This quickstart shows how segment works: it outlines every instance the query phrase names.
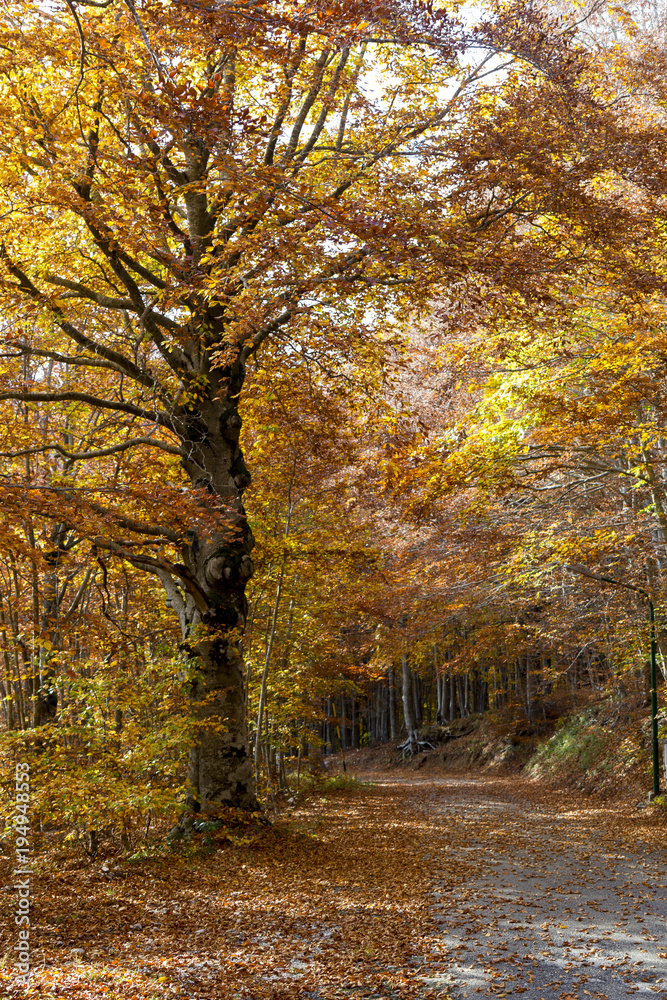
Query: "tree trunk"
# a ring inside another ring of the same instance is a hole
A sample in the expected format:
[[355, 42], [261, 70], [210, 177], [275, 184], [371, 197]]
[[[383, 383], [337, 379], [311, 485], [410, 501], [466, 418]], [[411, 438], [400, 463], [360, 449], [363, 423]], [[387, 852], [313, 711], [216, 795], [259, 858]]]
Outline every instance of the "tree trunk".
[[390, 740], [395, 740], [398, 734], [397, 715], [396, 689], [395, 672], [393, 666], [388, 669], [389, 697], [389, 736]]
[[457, 689], [459, 710], [459, 714], [461, 718], [465, 717], [467, 713], [466, 711], [467, 707], [467, 701], [464, 689], [464, 683], [461, 674], [457, 674]]
[[344, 753], [348, 748], [347, 730], [346, 705], [346, 701], [345, 696], [341, 694], [340, 699], [340, 723], [341, 745], [341, 749]]
[[480, 676], [479, 700], [480, 706], [480, 710], [483, 714], [487, 710], [489, 706], [488, 691], [489, 687], [488, 682], [488, 672]]
[[355, 751], [359, 749], [359, 720], [357, 700], [356, 696], [352, 696], [352, 701], [352, 747]]
[[183, 465], [200, 500], [202, 526], [184, 532], [178, 543], [183, 563], [155, 569], [167, 593], [167, 603], [178, 613], [189, 667], [188, 689], [196, 727], [196, 743], [190, 752], [189, 773], [194, 809], [211, 812], [220, 804], [254, 810], [258, 808], [254, 787], [252, 758], [248, 752], [243, 669], [239, 643], [246, 621], [247, 605], [244, 590], [253, 570], [250, 554], [254, 544], [241, 497], [250, 480], [239, 445], [241, 421], [236, 408], [244, 374], [238, 361], [227, 368], [210, 369], [208, 398], [198, 403], [190, 414], [181, 416], [182, 436], [188, 449]]
[[438, 652], [437, 645], [433, 643], [433, 655], [434, 669], [436, 680], [436, 707], [435, 718], [436, 724], [441, 724], [444, 720], [443, 707], [444, 695], [445, 675], [441, 672], [438, 659]]
[[414, 711], [412, 683], [412, 676], [408, 656], [404, 654], [402, 657], [402, 698], [404, 718], [408, 740], [412, 749], [416, 751], [417, 745], [417, 738]]
[[2, 594], [0, 590], [0, 634], [3, 644], [3, 659], [5, 679], [6, 696], [5, 707], [6, 705], [7, 728], [10, 733], [14, 727], [14, 705], [12, 693], [13, 687], [13, 681], [11, 673], [11, 663], [9, 653], [9, 648], [8, 639], [5, 622], [4, 605], [2, 599]]
[[415, 726], [418, 730], [421, 727], [423, 719], [422, 712], [421, 685], [421, 679], [418, 673], [411, 673], [412, 684]]
[[527, 652], [526, 661], [526, 703], [527, 717], [532, 724], [537, 720], [539, 713], [538, 680], [538, 668], [536, 659]]
[[233, 644], [223, 638], [199, 642], [195, 648], [198, 659], [196, 674], [191, 685], [190, 692], [197, 720], [203, 726], [199, 731], [198, 746], [193, 748], [194, 758], [191, 762], [191, 780], [195, 799], [201, 810], [207, 811], [216, 804], [226, 804], [248, 809], [258, 809], [254, 791], [252, 760], [248, 752], [245, 707], [243, 695], [243, 673], [241, 657]]
[[327, 745], [326, 750], [327, 754], [333, 754], [335, 751], [335, 733], [332, 706], [332, 699], [329, 695], [327, 699], [326, 710], [326, 743]]

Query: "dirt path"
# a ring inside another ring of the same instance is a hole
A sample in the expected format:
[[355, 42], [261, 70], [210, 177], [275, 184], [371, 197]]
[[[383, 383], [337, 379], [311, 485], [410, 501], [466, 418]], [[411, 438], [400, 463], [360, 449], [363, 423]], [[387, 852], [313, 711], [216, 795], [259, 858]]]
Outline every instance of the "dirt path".
[[195, 845], [171, 855], [160, 850], [134, 859], [110, 856], [90, 861], [72, 849], [57, 848], [36, 858], [32, 888], [33, 980], [29, 993], [14, 984], [12, 968], [14, 890], [10, 880], [10, 861], [0, 858], [0, 905], [5, 913], [0, 939], [0, 998], [34, 995], [56, 1000], [163, 1000], [170, 997], [197, 1000], [447, 1000], [478, 996], [522, 997], [526, 1000], [616, 1000], [640, 992], [667, 999], [667, 829], [632, 809], [592, 807], [585, 799], [542, 794], [527, 782], [510, 779], [424, 777], [404, 770], [388, 775], [369, 774], [370, 785], [310, 798], [290, 815], [280, 815], [273, 827], [227, 836], [207, 851]]
[[[416, 795], [433, 825], [433, 847], [429, 860], [433, 874], [432, 913], [438, 923], [432, 939], [439, 962], [445, 957], [453, 975], [452, 996], [520, 996], [524, 1000], [570, 1000], [587, 997], [620, 1000], [636, 993], [667, 998], [667, 855], [664, 830], [651, 829], [638, 814], [623, 807], [598, 807], [581, 798], [541, 795], [525, 781], [457, 777], [405, 783], [406, 798]], [[465, 884], [451, 887], [447, 874], [453, 857], [458, 857], [469, 871]], [[449, 977], [434, 974], [429, 984], [442, 990]], [[379, 779], [384, 784], [403, 783], [403, 778]], [[428, 982], [428, 961], [423, 962], [423, 977]], [[651, 850], [656, 838], [661, 846]]]

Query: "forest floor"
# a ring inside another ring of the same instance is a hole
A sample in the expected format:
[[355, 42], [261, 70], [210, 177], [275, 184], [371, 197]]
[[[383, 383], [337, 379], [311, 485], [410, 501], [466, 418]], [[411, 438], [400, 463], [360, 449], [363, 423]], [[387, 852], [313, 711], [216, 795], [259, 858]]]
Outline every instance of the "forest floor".
[[667, 911], [667, 824], [654, 811], [638, 813], [634, 802], [593, 803], [581, 795], [552, 792], [518, 776], [424, 775], [397, 769], [346, 790], [316, 795], [276, 819], [272, 827], [247, 828], [207, 854], [200, 848], [142, 857], [87, 860], [73, 850], [47, 849], [36, 858], [32, 880], [31, 938], [33, 973], [29, 991], [14, 986], [11, 965], [15, 901], [8, 862], [0, 873], [4, 911], [0, 997], [147, 999], [174, 996], [204, 1000], [390, 998], [417, 1000], [478, 995], [551, 1000], [628, 997], [638, 991], [667, 999], [667, 956], [663, 924]]

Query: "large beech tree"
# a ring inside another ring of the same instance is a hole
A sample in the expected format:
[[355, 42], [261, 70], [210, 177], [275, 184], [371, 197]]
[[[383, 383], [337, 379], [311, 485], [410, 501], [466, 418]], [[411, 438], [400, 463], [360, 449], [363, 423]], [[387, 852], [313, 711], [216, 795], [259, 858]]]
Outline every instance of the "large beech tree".
[[[8, 497], [25, 485], [24, 501], [79, 527], [102, 557], [117, 557], [159, 577], [180, 625], [191, 668], [188, 684], [199, 727], [189, 766], [194, 808], [256, 805], [247, 745], [239, 643], [246, 617], [244, 590], [252, 571], [252, 536], [241, 499], [250, 479], [239, 445], [244, 381], [255, 353], [301, 379], [316, 364], [331, 390], [367, 366], [381, 367], [396, 317], [427, 302], [437, 286], [473, 279], [529, 295], [543, 269], [566, 271], [585, 253], [587, 212], [596, 214], [588, 185], [601, 168], [599, 158], [579, 151], [595, 144], [603, 114], [579, 80], [583, 70], [567, 31], [544, 24], [528, 7], [506, 10], [471, 32], [429, 4], [349, 2], [155, 2], [151, 0], [66, 0], [47, 4], [3, 3], [0, 73], [0, 206], [2, 286], [6, 348], [0, 398], [42, 408], [43, 440], [5, 449], [16, 460], [3, 486]], [[28, 458], [35, 449], [61, 457], [58, 483], [32, 482]], [[138, 482], [143, 454], [157, 448], [165, 452], [165, 489]], [[572, 204], [576, 238], [568, 243], [563, 228], [543, 221]], [[70, 471], [81, 462], [98, 467], [84, 492]], [[485, 89], [489, 72], [502, 68], [495, 91]], [[104, 484], [113, 462], [113, 490]], [[48, 418], [54, 406], [65, 419]]]

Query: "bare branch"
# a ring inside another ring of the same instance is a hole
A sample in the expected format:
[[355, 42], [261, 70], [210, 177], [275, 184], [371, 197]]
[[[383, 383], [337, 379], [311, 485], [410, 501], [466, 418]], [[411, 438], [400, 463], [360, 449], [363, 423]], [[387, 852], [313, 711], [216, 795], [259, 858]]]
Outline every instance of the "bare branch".
[[342, 50], [341, 56], [334, 72], [325, 98], [323, 102], [322, 108], [308, 140], [300, 151], [297, 157], [297, 161], [303, 161], [308, 154], [313, 148], [323, 129], [339, 84], [341, 74], [347, 62], [350, 49], [347, 47]]
[[115, 555], [126, 560], [136, 567], [155, 574], [162, 580], [164, 573], [181, 581], [186, 592], [192, 597], [197, 608], [202, 615], [209, 613], [210, 607], [206, 595], [190, 571], [183, 564], [176, 564], [141, 553], [135, 553], [113, 541], [103, 538], [96, 538], [94, 542], [97, 548], [103, 548]]
[[130, 299], [115, 298], [96, 292], [79, 282], [74, 281], [52, 274], [47, 274], [43, 276], [47, 282], [54, 285], [65, 288], [77, 293], [78, 296], [86, 298], [106, 308], [124, 310], [134, 310], [134, 305]]
[[158, 424], [171, 430], [175, 430], [171, 418], [162, 411], [150, 411], [123, 401], [115, 401], [99, 398], [86, 393], [76, 392], [33, 392], [16, 390], [0, 392], [0, 400], [11, 399], [26, 402], [64, 402], [68, 401], [81, 402], [89, 406], [121, 412], [125, 412]]
[[311, 86], [293, 127], [288, 144], [282, 159], [283, 164], [292, 159], [296, 150], [299, 138], [309, 112], [321, 89], [324, 70], [330, 54], [330, 49], [324, 49], [315, 65], [316, 69], [314, 82]]
[[164, 70], [159, 60], [153, 51], [146, 31], [137, 13], [133, 0], [124, 0], [125, 4], [130, 11], [135, 22], [139, 30], [145, 46], [158, 72], [161, 77], [165, 75]]
[[155, 573], [159, 578], [167, 595], [167, 602], [177, 614], [184, 639], [187, 631], [186, 603], [181, 592], [176, 585], [173, 577], [167, 572], [156, 568]]
[[29, 448], [16, 451], [0, 452], [0, 457], [13, 458], [51, 451], [55, 451], [70, 461], [80, 461], [120, 453], [136, 446], [143, 445], [155, 447], [167, 453], [181, 457], [185, 457], [185, 452], [175, 446], [151, 437], [144, 436], [129, 439], [116, 445], [94, 450], [78, 452], [70, 452], [57, 443]]
[[275, 148], [285, 117], [290, 106], [292, 94], [292, 81], [302, 61], [306, 46], [307, 36], [305, 33], [301, 38], [297, 51], [290, 65], [286, 71], [287, 89], [277, 111], [269, 136], [264, 158], [265, 165], [273, 164]]

